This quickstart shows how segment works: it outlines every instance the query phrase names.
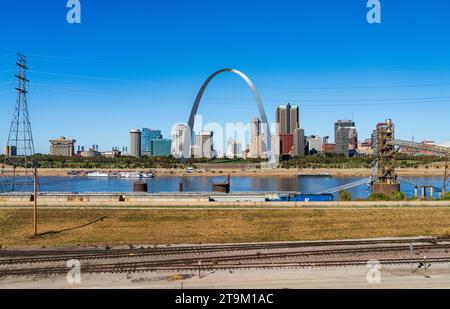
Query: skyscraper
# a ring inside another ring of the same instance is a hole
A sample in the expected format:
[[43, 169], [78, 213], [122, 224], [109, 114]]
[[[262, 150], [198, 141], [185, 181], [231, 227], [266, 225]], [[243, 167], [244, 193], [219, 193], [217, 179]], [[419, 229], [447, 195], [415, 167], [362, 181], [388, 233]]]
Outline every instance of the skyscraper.
[[293, 156], [296, 156], [300, 157], [305, 156], [305, 141], [304, 130], [300, 128], [296, 128], [294, 131], [293, 138]]
[[202, 131], [195, 135], [195, 143], [192, 148], [194, 148], [192, 152], [195, 158], [206, 158], [210, 159], [213, 158], [213, 132], [207, 131]]
[[[185, 140], [185, 135], [188, 129], [187, 125], [183, 124], [178, 124], [175, 128], [172, 134], [172, 145], [171, 150], [172, 154], [175, 158], [179, 158], [183, 157], [183, 148]], [[186, 155], [188, 158], [189, 154], [189, 151], [186, 151]], [[189, 148], [190, 148], [190, 145], [185, 146]], [[191, 149], [186, 149], [189, 150]]]
[[355, 122], [348, 120], [338, 120], [335, 124], [335, 132], [336, 154], [343, 154], [347, 156], [351, 156], [356, 154], [357, 147], [358, 143], [358, 139], [357, 130], [355, 126]]
[[152, 140], [159, 140], [163, 138], [163, 137], [160, 130], [156, 130], [145, 128], [143, 128], [142, 131], [141, 135], [141, 139], [142, 155], [152, 156], [153, 155], [152, 150]]
[[295, 129], [299, 127], [299, 110], [298, 106], [291, 106], [289, 102], [288, 104], [279, 106], [277, 107], [276, 114], [277, 134], [281, 135], [286, 134], [293, 134]]
[[141, 131], [137, 129], [132, 129], [130, 132], [130, 155], [134, 157], [139, 158], [141, 157]]
[[232, 138], [230, 136], [227, 141], [227, 148], [226, 157], [230, 159], [232, 159], [235, 157], [242, 157], [242, 144], [236, 141]]
[[289, 102], [288, 104], [284, 105], [278, 106], [276, 110], [276, 134], [278, 137], [278, 143], [273, 145], [276, 147], [276, 153], [279, 153], [281, 155], [288, 155], [292, 154], [292, 152], [294, 141], [294, 136], [293, 136], [295, 129], [299, 128], [299, 110], [298, 106], [291, 106]]
[[249, 155], [247, 155], [251, 158], [255, 158], [262, 157], [262, 139], [261, 122], [259, 118], [255, 117], [256, 118], [253, 118], [250, 124], [250, 136]]

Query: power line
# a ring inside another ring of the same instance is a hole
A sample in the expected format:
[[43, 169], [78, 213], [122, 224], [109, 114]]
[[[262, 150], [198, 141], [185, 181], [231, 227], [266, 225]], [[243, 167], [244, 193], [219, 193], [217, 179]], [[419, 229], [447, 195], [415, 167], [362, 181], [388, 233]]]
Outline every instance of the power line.
[[[414, 84], [392, 85], [368, 86], [335, 86], [313, 87], [287, 86], [257, 86], [256, 89], [283, 89], [304, 90], [325, 90], [358, 89], [379, 89], [402, 88], [411, 88], [434, 87], [441, 87], [450, 86], [450, 83], [432, 83], [428, 84]], [[246, 88], [242, 86], [234, 86], [214, 85], [214, 87], [221, 88]]]
[[40, 71], [36, 71], [32, 70], [34, 71], [30, 71], [30, 73], [42, 74], [45, 75], [56, 76], [74, 78], [84, 79], [99, 80], [109, 81], [120, 82], [132, 82], [151, 83], [150, 81], [136, 80], [124, 79], [108, 78], [95, 76], [85, 75], [76, 75], [59, 73], [49, 72]]
[[14, 56], [16, 55], [12, 53], [10, 54], [6, 54], [0, 55], [0, 59], [1, 58], [7, 57]]
[[97, 59], [81, 58], [74, 57], [58, 56], [51, 55], [35, 54], [27, 54], [27, 56], [31, 56], [31, 57], [48, 59], [61, 60], [68, 61], [95, 62], [102, 62], [102, 61]]
[[[438, 97], [418, 97], [396, 98], [387, 98], [365, 99], [357, 99], [353, 98], [345, 99], [312, 99], [308, 98], [296, 99], [265, 99], [262, 101], [267, 102], [282, 102], [303, 102], [307, 101], [314, 102], [372, 102], [395, 101], [400, 101], [423, 100], [427, 100], [446, 99], [450, 99], [450, 96], [442, 96]], [[205, 98], [205, 100], [210, 100], [219, 102], [222, 101], [227, 102], [231, 101], [242, 102], [247, 102], [248, 100], [233, 98], [226, 99], [214, 98], [208, 99], [210, 98]]]

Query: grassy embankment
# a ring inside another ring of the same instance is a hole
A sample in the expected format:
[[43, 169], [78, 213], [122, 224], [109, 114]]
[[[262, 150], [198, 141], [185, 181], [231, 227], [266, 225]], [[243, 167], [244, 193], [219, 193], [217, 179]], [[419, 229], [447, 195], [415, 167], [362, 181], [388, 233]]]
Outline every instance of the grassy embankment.
[[[437, 236], [450, 236], [450, 208], [407, 208], [397, 209], [336, 209], [248, 210], [40, 210], [39, 215], [39, 232], [43, 234], [35, 238], [31, 237], [32, 229], [32, 213], [31, 209], [0, 210], [0, 246], [7, 247], [76, 246], [146, 244], [215, 243], [307, 240], [426, 235]], [[104, 217], [102, 221], [88, 224]]]

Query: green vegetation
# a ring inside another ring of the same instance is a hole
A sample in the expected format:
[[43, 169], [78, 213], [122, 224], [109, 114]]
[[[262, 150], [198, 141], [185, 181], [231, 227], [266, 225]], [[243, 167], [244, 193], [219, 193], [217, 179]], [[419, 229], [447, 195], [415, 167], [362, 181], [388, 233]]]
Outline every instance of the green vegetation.
[[392, 197], [384, 195], [386, 194], [380, 193], [375, 193], [371, 194], [368, 198], [369, 201], [400, 201], [405, 199], [405, 196], [403, 192], [396, 192]]
[[[204, 158], [202, 159], [189, 159], [186, 163], [180, 160], [172, 157], [144, 157], [140, 159], [132, 157], [108, 158], [101, 157], [89, 158], [85, 158], [76, 156], [69, 158], [39, 154], [33, 156], [39, 168], [61, 168], [84, 169], [94, 168], [103, 169], [122, 168], [126, 169], [139, 168], [183, 168], [189, 166], [195, 166], [195, 164], [217, 164], [224, 165], [257, 164], [263, 161], [261, 158], [253, 159], [243, 159], [239, 158], [229, 159], [218, 159], [212, 160]], [[335, 168], [339, 169], [350, 168], [371, 168], [374, 163], [374, 158], [370, 156], [365, 156], [349, 158], [339, 155], [328, 155], [320, 155], [301, 157], [291, 157], [285, 156], [280, 159], [279, 167], [284, 168]], [[404, 168], [415, 168], [422, 167], [429, 168], [433, 163], [442, 162], [443, 158], [431, 156], [409, 156], [402, 154], [398, 154], [396, 160], [397, 167]], [[0, 155], [0, 162], [3, 162], [4, 155]], [[439, 169], [439, 166], [434, 167]]]
[[[287, 168], [339, 168], [337, 169], [346, 168], [370, 168], [373, 166], [375, 158], [370, 156], [365, 156], [348, 158], [342, 155], [332, 155], [329, 154], [325, 155], [321, 155], [300, 157], [284, 158], [280, 161], [280, 167]], [[402, 168], [417, 168], [421, 166], [427, 167], [428, 165], [439, 162], [443, 162], [444, 159], [440, 157], [430, 156], [410, 156], [403, 154], [398, 154], [396, 157], [396, 166]]]
[[345, 191], [340, 191], [339, 193], [338, 200], [341, 201], [351, 201], [352, 199], [352, 197], [349, 191], [343, 190]]
[[442, 195], [441, 200], [450, 201], [450, 192], [448, 192], [443, 196]]

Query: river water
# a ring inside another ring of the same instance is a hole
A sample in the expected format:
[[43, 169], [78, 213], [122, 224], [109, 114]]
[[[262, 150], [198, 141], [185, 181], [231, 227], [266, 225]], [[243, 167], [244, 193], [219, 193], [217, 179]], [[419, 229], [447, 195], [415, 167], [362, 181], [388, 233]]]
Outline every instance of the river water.
[[[231, 192], [294, 191], [305, 193], [315, 193], [362, 179], [361, 177], [334, 177], [312, 176], [303, 176], [301, 177], [294, 176], [290, 177], [231, 177]], [[40, 191], [59, 192], [76, 192], [80, 193], [91, 192], [132, 192], [135, 179], [124, 179], [113, 177], [98, 178], [84, 177], [40, 177]], [[212, 183], [225, 181], [225, 177], [171, 177], [156, 176], [158, 177], [142, 180], [148, 183], [148, 192], [174, 192], [178, 191], [179, 183], [183, 183], [184, 192], [206, 192], [211, 191]], [[442, 177], [406, 177], [414, 183], [432, 185], [438, 187], [442, 186]], [[365, 198], [371, 193], [366, 184], [358, 187], [350, 189], [353, 198]], [[409, 184], [402, 184], [401, 190], [411, 197], [414, 193], [414, 187]]]

